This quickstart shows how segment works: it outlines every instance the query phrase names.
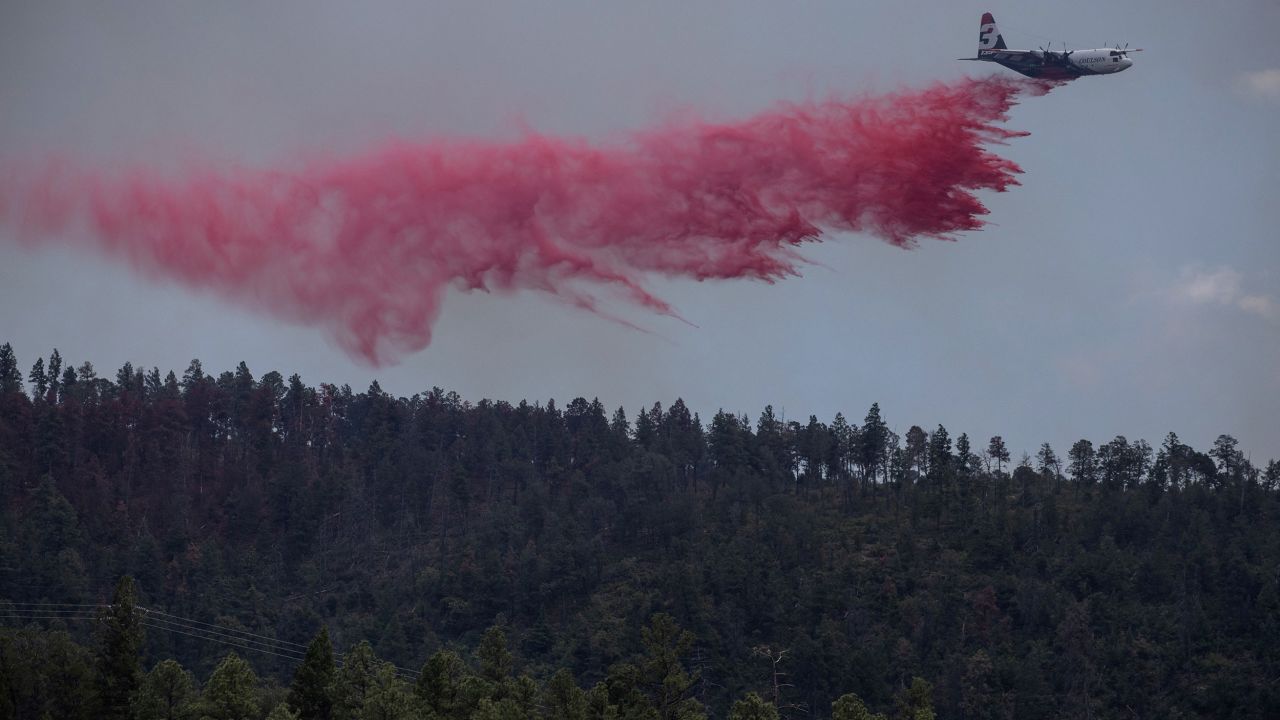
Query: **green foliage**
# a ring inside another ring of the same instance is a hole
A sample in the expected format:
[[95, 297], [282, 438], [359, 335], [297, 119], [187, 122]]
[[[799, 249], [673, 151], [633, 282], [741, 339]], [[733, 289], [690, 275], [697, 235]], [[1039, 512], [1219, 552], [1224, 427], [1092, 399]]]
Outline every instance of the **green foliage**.
[[359, 711], [353, 716], [359, 720], [411, 720], [417, 708], [411, 686], [397, 675], [393, 666], [388, 663], [381, 663], [376, 670], [374, 680]]
[[[548, 686], [532, 691], [518, 671], [544, 682], [563, 667], [592, 689], [579, 697], [561, 685], [564, 713], [592, 718], [721, 717], [750, 690], [763, 691], [784, 715], [806, 706], [816, 717], [849, 691], [877, 710], [893, 707], [904, 679], [919, 675], [938, 682], [933, 704], [939, 717], [1129, 717], [1129, 707], [1156, 718], [1192, 713], [1238, 719], [1280, 717], [1280, 654], [1274, 641], [1280, 628], [1280, 464], [1254, 465], [1229, 435], [1202, 453], [1170, 433], [1158, 449], [1123, 437], [1074, 443], [1061, 457], [1048, 446], [1010, 468], [1004, 450], [930, 423], [890, 422], [874, 404], [859, 425], [845, 419], [791, 421], [767, 408], [756, 420], [721, 410], [706, 426], [682, 401], [650, 405], [633, 418], [581, 397], [564, 404], [469, 402], [440, 388], [399, 399], [374, 386], [364, 393], [246, 368], [210, 376], [194, 361], [180, 379], [127, 366], [105, 377], [50, 354], [29, 398], [10, 349], [0, 350], [0, 595], [20, 603], [102, 603], [122, 574], [134, 575], [151, 608], [252, 636], [274, 651], [251, 656], [255, 669], [295, 691], [325, 686], [324, 671], [304, 683], [302, 645], [322, 623], [339, 638], [366, 638], [397, 666], [425, 668], [409, 698], [418, 713], [445, 720], [467, 720], [478, 710], [546, 713]], [[84, 691], [91, 710], [99, 694], [91, 662], [88, 688], [19, 653], [0, 711], [21, 701], [25, 718]], [[225, 646], [162, 629], [148, 629], [144, 656], [174, 659], [206, 678]], [[368, 648], [357, 701], [342, 713], [400, 712], [407, 690]], [[87, 643], [92, 627], [27, 614], [21, 616]], [[760, 646], [788, 649], [772, 676], [753, 652]], [[277, 705], [279, 686], [253, 693], [262, 711]]]
[[878, 713], [874, 714], [869, 711], [863, 701], [855, 694], [850, 693], [840, 696], [832, 705], [832, 711], [831, 720], [885, 720], [885, 716]]
[[300, 720], [304, 717], [309, 717], [296, 712], [286, 703], [278, 703], [267, 716], [265, 720]]
[[468, 707], [463, 694], [463, 682], [468, 673], [465, 663], [454, 651], [442, 650], [432, 655], [424, 665], [415, 686], [415, 695], [428, 711], [441, 720], [466, 720]]
[[570, 670], [561, 667], [549, 680], [543, 692], [542, 705], [544, 709], [543, 717], [547, 720], [588, 720], [588, 702], [587, 695], [576, 683]]
[[100, 624], [99, 645], [96, 661], [98, 710], [100, 718], [128, 720], [132, 714], [131, 703], [141, 684], [143, 673], [141, 666], [141, 651], [144, 638], [143, 629], [136, 613], [137, 592], [132, 577], [124, 576], [117, 585], [110, 607], [103, 612]]
[[895, 714], [895, 720], [935, 720], [932, 695], [933, 691], [932, 685], [920, 677], [913, 677], [910, 685], [899, 694]]
[[287, 702], [290, 708], [309, 720], [330, 720], [333, 714], [335, 686], [335, 666], [332, 647], [327, 628], [322, 628], [309, 645], [302, 663], [294, 675]]
[[38, 358], [30, 371], [28, 379], [32, 386], [33, 395], [37, 398], [43, 398], [47, 392], [48, 384], [48, 378], [46, 374], [43, 358]]
[[4, 343], [0, 348], [0, 395], [4, 395], [21, 392], [22, 388], [22, 377], [10, 343]]
[[20, 560], [26, 565], [29, 580], [38, 586], [47, 589], [48, 595], [65, 602], [80, 600], [85, 583], [86, 569], [80, 553], [84, 538], [78, 515], [74, 507], [58, 489], [51, 475], [45, 475], [36, 487], [28, 510], [22, 518], [19, 536], [26, 549]]
[[168, 659], [160, 662], [147, 674], [133, 700], [133, 713], [136, 720], [189, 720], [194, 717], [197, 710], [197, 696], [193, 677], [174, 660]]
[[779, 720], [779, 714], [777, 708], [763, 699], [757, 694], [753, 692], [747, 694], [744, 698], [734, 703], [729, 714], [729, 720]]
[[516, 678], [509, 678], [503, 682], [501, 688], [497, 694], [504, 699], [510, 699], [525, 717], [533, 718], [537, 715], [538, 703], [541, 690], [537, 682], [528, 675], [522, 675]]
[[[368, 641], [362, 641], [343, 657], [342, 667], [336, 673], [333, 710], [333, 717], [339, 720], [398, 720], [410, 718], [418, 706], [412, 687], [398, 675], [396, 668], [390, 663], [378, 659]], [[439, 718], [450, 717], [436, 713]]]
[[367, 699], [375, 692], [380, 681], [380, 674], [383, 664], [377, 657], [368, 641], [362, 641], [343, 656], [341, 666], [336, 673], [333, 709], [334, 717], [340, 720], [354, 720], [359, 717]]
[[27, 718], [55, 718], [71, 720], [86, 720], [95, 717], [94, 708], [97, 702], [93, 664], [89, 652], [74, 642], [65, 631], [42, 632], [26, 629], [0, 633], [0, 688], [4, 691], [0, 698], [0, 718], [20, 720]]
[[658, 613], [652, 619], [650, 625], [642, 630], [642, 642], [646, 653], [641, 663], [640, 671], [650, 702], [662, 720], [690, 720], [703, 717], [701, 703], [690, 696], [699, 677], [686, 671], [685, 662], [694, 641], [692, 633], [681, 630], [672, 617], [665, 613]]
[[996, 463], [997, 468], [997, 472], [1002, 472], [1004, 464], [1009, 462], [1011, 456], [1001, 436], [993, 436], [990, 440], [987, 451], [987, 455]]
[[607, 684], [603, 681], [593, 686], [587, 693], [587, 705], [588, 709], [587, 716], [590, 720], [617, 720], [619, 713], [617, 705], [612, 702]]
[[977, 719], [1004, 717], [1000, 707], [998, 679], [995, 675], [994, 666], [987, 651], [979, 649], [966, 661], [961, 690], [961, 708], [966, 717]]
[[200, 719], [205, 720], [247, 720], [259, 717], [259, 707], [257, 693], [258, 678], [248, 663], [233, 652], [227, 654], [223, 660], [214, 671], [205, 685], [200, 705]]
[[477, 654], [480, 665], [480, 673], [483, 678], [494, 683], [499, 683], [511, 674], [513, 665], [513, 658], [507, 647], [506, 633], [498, 626], [491, 626], [484, 634], [477, 650]]
[[609, 668], [607, 675], [603, 682], [606, 689], [605, 699], [598, 705], [605, 714], [611, 713], [623, 720], [657, 720], [658, 712], [651, 704], [645, 693], [645, 684], [639, 668], [632, 663], [619, 663]]
[[514, 700], [507, 698], [496, 701], [489, 698], [485, 698], [480, 701], [478, 706], [471, 716], [471, 720], [529, 720], [533, 717], [525, 713]]

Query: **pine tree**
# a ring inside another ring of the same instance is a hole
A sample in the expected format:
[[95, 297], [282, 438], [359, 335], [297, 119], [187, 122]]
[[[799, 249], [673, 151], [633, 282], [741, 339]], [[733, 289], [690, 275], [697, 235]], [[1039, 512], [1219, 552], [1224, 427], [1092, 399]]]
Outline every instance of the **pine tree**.
[[917, 480], [927, 474], [929, 465], [929, 452], [927, 435], [919, 426], [913, 425], [908, 430], [905, 436], [905, 454], [908, 470], [914, 470], [913, 480]]
[[996, 462], [998, 473], [1003, 471], [1003, 465], [1009, 461], [1011, 456], [1001, 436], [996, 436], [991, 437], [987, 451], [988, 456]]
[[996, 684], [997, 680], [990, 657], [985, 650], [980, 649], [965, 662], [965, 671], [961, 681], [961, 689], [960, 706], [966, 717], [981, 720], [998, 717], [999, 706], [996, 699], [998, 690]]
[[895, 715], [895, 720], [935, 720], [935, 714], [932, 703], [933, 686], [920, 677], [913, 677], [911, 684], [898, 695], [897, 702], [897, 711]]
[[496, 701], [484, 697], [468, 720], [529, 720], [529, 716], [523, 713], [519, 707], [513, 700], [506, 698]]
[[6, 628], [0, 632], [0, 718], [7, 720], [43, 719], [72, 720], [96, 720], [93, 660], [88, 652], [73, 641], [65, 631], [42, 631], [30, 627], [17, 630]]
[[78, 376], [76, 371], [72, 366], [67, 366], [63, 371], [61, 383], [61, 392], [63, 397], [68, 396], [75, 392], [75, 387], [78, 381]]
[[137, 596], [133, 578], [125, 575], [118, 583], [111, 606], [102, 613], [97, 662], [97, 686], [100, 718], [126, 720], [132, 716], [131, 701], [141, 684], [143, 676], [140, 657], [144, 636], [142, 626], [135, 612]]
[[1069, 470], [1073, 481], [1078, 485], [1090, 485], [1096, 480], [1096, 457], [1093, 445], [1089, 440], [1082, 439], [1073, 444], [1068, 452]]
[[1268, 492], [1273, 491], [1280, 487], [1280, 461], [1271, 460], [1268, 464], [1263, 474], [1263, 486]]
[[507, 647], [506, 633], [497, 625], [488, 628], [483, 636], [477, 651], [481, 675], [485, 679], [494, 683], [500, 683], [511, 674], [513, 666], [513, 658]]
[[62, 371], [62, 365], [63, 361], [59, 351], [55, 348], [52, 352], [47, 367], [46, 377], [49, 388], [47, 393], [47, 397], [50, 403], [56, 404], [59, 398], [59, 394]]
[[690, 696], [698, 680], [697, 674], [690, 675], [684, 667], [683, 661], [692, 646], [694, 638], [692, 633], [681, 629], [670, 615], [658, 612], [651, 620], [649, 627], [642, 629], [642, 639], [646, 652], [640, 667], [641, 676], [651, 703], [662, 720], [703, 717], [701, 704]]
[[970, 441], [966, 433], [962, 433], [958, 438], [956, 442], [956, 459], [957, 469], [961, 475], [967, 475], [974, 467], [975, 457], [972, 452]]
[[953, 464], [952, 445], [949, 434], [945, 427], [939, 424], [936, 430], [929, 438], [929, 470], [931, 478], [943, 475]]
[[743, 699], [734, 703], [729, 715], [729, 720], [779, 720], [778, 710], [755, 693], [751, 691]]
[[0, 395], [21, 392], [22, 388], [22, 377], [10, 343], [0, 344]]
[[864, 481], [869, 480], [874, 483], [877, 470], [885, 468], [888, 457], [888, 450], [887, 445], [890, 432], [887, 425], [882, 419], [878, 403], [873, 403], [864, 419], [861, 435], [860, 458], [864, 473]]
[[866, 708], [865, 704], [857, 694], [849, 693], [838, 698], [832, 705], [832, 720], [885, 720], [885, 716], [879, 713], [873, 714]]
[[32, 384], [33, 388], [33, 399], [42, 399], [46, 395], [48, 387], [48, 381], [45, 369], [43, 358], [37, 358], [29, 374], [28, 379]]
[[624, 450], [630, 440], [631, 428], [630, 424], [623, 407], [619, 407], [615, 412], [612, 417], [609, 428], [615, 448], [619, 451]]
[[[638, 412], [635, 424], [635, 431], [634, 438], [636, 443], [641, 447], [647, 449], [651, 449], [655, 441], [657, 424], [652, 413], [642, 409]], [[662, 414], [659, 405], [658, 415]]]
[[283, 702], [276, 705], [271, 712], [267, 716], [265, 720], [300, 720], [309, 717], [298, 713], [291, 709], [288, 703]]
[[[607, 682], [601, 680], [587, 692], [588, 716], [589, 720], [618, 720], [621, 714], [617, 705], [613, 703]], [[554, 720], [552, 717], [546, 720]]]
[[187, 720], [194, 717], [196, 696], [193, 677], [174, 660], [169, 659], [159, 662], [144, 679], [133, 701], [134, 715], [137, 720]]
[[258, 717], [260, 711], [257, 695], [258, 678], [248, 663], [231, 651], [213, 672], [205, 686], [201, 706], [201, 716], [210, 720], [244, 720]]
[[393, 665], [388, 662], [379, 662], [375, 670], [372, 684], [356, 717], [360, 720], [411, 720], [415, 717], [415, 704], [412, 692], [408, 684], [399, 678]]
[[561, 668], [549, 680], [543, 692], [542, 704], [544, 708], [543, 717], [547, 720], [587, 720], [588, 704], [587, 696], [577, 685], [569, 669]]
[[29, 550], [27, 564], [38, 582], [60, 597], [79, 597], [85, 583], [85, 568], [79, 552], [83, 539], [83, 533], [75, 508], [58, 489], [51, 476], [46, 474], [36, 488], [31, 502], [21, 520], [19, 536]]
[[432, 655], [424, 665], [415, 688], [415, 693], [419, 700], [428, 711], [443, 720], [465, 720], [466, 716], [463, 711], [466, 706], [462, 694], [462, 684], [467, 675], [466, 665], [454, 651], [442, 650]]
[[302, 717], [312, 720], [328, 720], [332, 717], [335, 670], [333, 651], [327, 628], [324, 626], [308, 646], [304, 660], [295, 673], [287, 701], [288, 705]]
[[514, 703], [524, 718], [534, 718], [537, 714], [540, 696], [538, 683], [526, 674], [522, 674], [518, 677], [509, 678], [504, 682], [499, 692], [501, 697]]
[[342, 720], [354, 720], [360, 717], [368, 699], [375, 692], [378, 682], [378, 673], [384, 663], [376, 656], [371, 645], [366, 641], [362, 641], [343, 656], [342, 667], [336, 672], [333, 708], [333, 716]]
[[1045, 441], [1040, 447], [1037, 453], [1037, 470], [1044, 476], [1057, 480], [1060, 475], [1060, 463], [1056, 454], [1049, 443]]
[[1218, 484], [1224, 484], [1228, 481], [1236, 479], [1239, 471], [1243, 464], [1243, 458], [1241, 454], [1236, 448], [1238, 441], [1230, 435], [1223, 434], [1218, 436], [1208, 454], [1216, 461], [1218, 473]]

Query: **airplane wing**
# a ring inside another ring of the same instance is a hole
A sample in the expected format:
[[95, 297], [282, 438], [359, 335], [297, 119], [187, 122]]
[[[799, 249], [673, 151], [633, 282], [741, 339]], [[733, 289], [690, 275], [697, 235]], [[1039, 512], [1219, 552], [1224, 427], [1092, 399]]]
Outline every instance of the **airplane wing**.
[[1010, 60], [1015, 61], [1023, 59], [1036, 59], [1042, 57], [1042, 53], [1036, 51], [1026, 50], [1019, 50], [999, 49], [1001, 50], [986, 51], [982, 52], [978, 57], [962, 58], [958, 58], [958, 60]]

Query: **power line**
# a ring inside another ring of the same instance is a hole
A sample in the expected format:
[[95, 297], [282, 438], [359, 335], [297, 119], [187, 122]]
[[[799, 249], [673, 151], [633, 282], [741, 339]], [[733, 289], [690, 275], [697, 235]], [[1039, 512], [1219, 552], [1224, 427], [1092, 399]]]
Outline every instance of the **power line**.
[[[148, 627], [174, 632], [179, 634], [220, 643], [234, 647], [261, 652], [297, 661], [305, 660], [305, 653], [281, 647], [272, 647], [269, 643], [234, 636], [161, 618], [153, 618], [144, 613], [139, 621]], [[391, 666], [400, 678], [410, 680], [416, 680], [418, 673], [412, 670], [400, 667], [386, 661], [379, 661]], [[348, 654], [334, 653], [334, 659], [340, 663]], [[214, 626], [227, 629], [223, 626]]]
[[[290, 647], [279, 647], [280, 650], [302, 654], [310, 646], [221, 625], [185, 618], [149, 608], [137, 607], [136, 611], [141, 613], [144, 617], [159, 616], [152, 619], [156, 622], [168, 623], [191, 630], [226, 636], [235, 640], [266, 645], [292, 646], [301, 649], [296, 651]], [[415, 677], [420, 673], [411, 669], [399, 667], [392, 664], [399, 674], [411, 675]], [[335, 659], [340, 661], [346, 655], [343, 653], [334, 653]], [[261, 640], [237, 637], [237, 634], [250, 636]]]
[[147, 622], [144, 620], [139, 623], [151, 628], [164, 630], [175, 633], [199, 639], [206, 640], [246, 650], [259, 652], [285, 658], [292, 661], [299, 661], [304, 659], [298, 656], [282, 654], [263, 648], [242, 645], [234, 642], [189, 632], [169, 627], [165, 627]]
[[25, 606], [47, 607], [47, 606], [70, 607], [101, 608], [107, 608], [111, 605], [99, 604], [67, 603], [31, 602], [17, 602], [5, 600], [0, 600], [0, 605]]
[[[305, 660], [305, 652], [299, 649], [307, 646], [221, 625], [193, 620], [147, 608], [135, 607], [135, 612], [140, 624], [150, 628], [213, 642], [243, 650], [259, 652], [297, 662]], [[100, 621], [102, 612], [115, 606], [65, 603], [5, 603], [16, 607], [6, 607], [0, 603], [0, 620], [28, 621], [33, 620]], [[417, 679], [419, 672], [383, 661], [392, 667], [398, 677], [412, 681]], [[349, 653], [334, 653], [334, 659], [340, 664]]]
[[83, 607], [85, 608], [63, 607], [10, 607], [0, 604], [0, 612], [18, 612], [59, 613], [80, 613], [91, 614], [103, 612], [104, 608]]
[[0, 601], [0, 617], [7, 619], [59, 619], [70, 620], [97, 619], [102, 609], [109, 606], [63, 603], [18, 603], [6, 601]]
[[9, 620], [97, 620], [97, 615], [8, 615], [0, 614], [0, 619]]
[[230, 628], [224, 625], [205, 622], [178, 616], [148, 608], [137, 606], [134, 611], [149, 615], [164, 616], [178, 622], [201, 626], [206, 626], [263, 639], [278, 644], [292, 646], [305, 650], [308, 645], [286, 641], [247, 631]]
[[246, 648], [270, 650], [271, 651], [278, 650], [282, 652], [289, 653], [297, 659], [301, 659], [305, 656], [303, 652], [284, 647], [264, 641], [240, 637], [227, 633], [163, 619], [151, 617], [141, 612], [138, 616], [140, 622], [159, 629], [169, 629], [203, 633], [209, 635], [209, 639], [225, 639], [229, 642], [237, 643]]

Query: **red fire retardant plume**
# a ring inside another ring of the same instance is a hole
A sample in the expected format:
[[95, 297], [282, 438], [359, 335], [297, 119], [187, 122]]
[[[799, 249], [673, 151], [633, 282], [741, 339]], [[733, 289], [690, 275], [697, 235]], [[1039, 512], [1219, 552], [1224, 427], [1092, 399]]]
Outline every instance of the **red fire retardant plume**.
[[1047, 86], [993, 77], [862, 99], [786, 105], [739, 122], [678, 124], [640, 133], [612, 145], [534, 135], [510, 142], [456, 141], [393, 144], [363, 155], [313, 162], [288, 170], [202, 170], [177, 181], [146, 170], [110, 176], [58, 166], [12, 184], [0, 199], [0, 213], [17, 222], [26, 241], [84, 242], [128, 261], [143, 272], [214, 292], [285, 319], [325, 328], [349, 352], [376, 365], [428, 346], [446, 288], [546, 291], [594, 312], [602, 288], [661, 314], [675, 311], [641, 284], [647, 272], [702, 279], [754, 278], [769, 281], [795, 274], [803, 260], [794, 249], [828, 231], [861, 231], [901, 247], [982, 227], [986, 210], [974, 192], [1015, 186], [1019, 167], [987, 149], [1020, 134], [999, 126], [1021, 92], [1043, 93]]

